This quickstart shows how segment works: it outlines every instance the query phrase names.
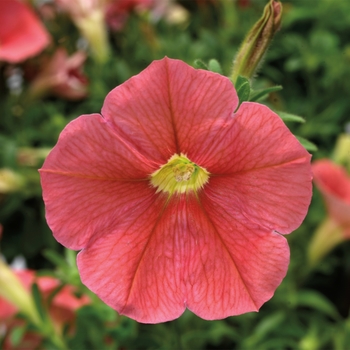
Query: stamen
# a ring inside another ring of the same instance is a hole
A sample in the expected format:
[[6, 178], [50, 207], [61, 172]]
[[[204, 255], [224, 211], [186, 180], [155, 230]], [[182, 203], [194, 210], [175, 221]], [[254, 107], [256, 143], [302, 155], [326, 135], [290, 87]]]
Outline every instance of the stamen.
[[165, 165], [161, 166], [160, 169], [155, 172], [151, 175], [151, 184], [155, 187], [157, 187], [157, 192], [163, 191], [171, 194], [178, 193], [187, 193], [191, 191], [197, 191], [202, 188], [209, 178], [209, 173], [207, 170], [192, 162], [183, 154], [180, 155], [174, 154]]

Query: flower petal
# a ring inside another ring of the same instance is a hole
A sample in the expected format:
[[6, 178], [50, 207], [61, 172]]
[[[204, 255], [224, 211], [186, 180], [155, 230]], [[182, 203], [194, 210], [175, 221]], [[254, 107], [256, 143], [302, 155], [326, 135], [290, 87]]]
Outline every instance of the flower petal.
[[[231, 118], [234, 111], [238, 104], [238, 98], [232, 83], [229, 79], [215, 73], [201, 70], [196, 70], [179, 60], [165, 58], [159, 61], [154, 61], [151, 65], [138, 75], [133, 77], [110, 92], [105, 101], [101, 114], [114, 125], [123, 138], [131, 142], [138, 151], [147, 157], [163, 164], [173, 155], [183, 153], [195, 158], [206, 152], [206, 149], [216, 137], [216, 133], [210, 134], [212, 130], [212, 125], [222, 124], [221, 119], [225, 120]], [[204, 146], [202, 140], [206, 140]]]
[[348, 237], [350, 237], [350, 180], [347, 175], [345, 169], [332, 163], [331, 161], [325, 159], [314, 162], [312, 167], [314, 175], [314, 179], [316, 184], [323, 196], [328, 210], [332, 218], [344, 228], [344, 234]]
[[155, 199], [154, 191], [149, 184], [148, 177], [155, 169], [141, 156], [122, 141], [104, 119], [98, 114], [87, 116], [83, 116], [70, 123], [61, 134], [58, 142], [47, 158], [40, 172], [44, 199], [46, 206], [46, 215], [48, 223], [58, 241], [70, 248], [77, 249], [84, 247], [93, 234], [99, 234], [107, 228], [112, 229], [121, 221], [129, 222], [135, 219], [139, 215], [135, 207], [145, 205], [152, 205]]
[[249, 222], [240, 223], [235, 217], [222, 209], [212, 209], [210, 204], [201, 206], [194, 197], [174, 196], [162, 212], [160, 205], [146, 210], [133, 225], [125, 228], [119, 227], [113, 233], [90, 242], [89, 246], [78, 254], [78, 265], [82, 281], [104, 301], [119, 312], [141, 322], [150, 323], [163, 322], [179, 317], [186, 307], [205, 319], [216, 319], [256, 310], [270, 297], [285, 275], [289, 261], [289, 250], [286, 240], [281, 236]]
[[18, 0], [1, 0], [0, 23], [0, 60], [4, 60], [9, 62], [16, 63], [24, 60], [39, 53], [41, 51], [49, 44], [50, 40], [49, 34], [29, 7]]
[[312, 193], [310, 155], [290, 132], [279, 117], [265, 106], [253, 103], [243, 103], [238, 112], [227, 127], [222, 129], [219, 136], [220, 144], [206, 154], [202, 164], [212, 175], [210, 179], [211, 183], [207, 193], [214, 201], [234, 210], [239, 210], [242, 215], [270, 230], [276, 230], [281, 233], [289, 233], [298, 227], [306, 215]]
[[188, 263], [188, 278], [187, 283], [188, 299], [187, 304], [189, 309], [202, 318], [212, 320], [253, 311], [258, 311], [262, 304], [271, 298], [286, 274], [289, 262], [289, 248], [286, 239], [282, 236], [248, 220], [237, 212], [212, 202], [203, 195], [201, 199], [201, 205], [198, 212], [193, 212], [193, 221], [189, 216], [188, 220], [193, 236]]
[[221, 132], [217, 134], [218, 144], [212, 147], [205, 160], [201, 165], [207, 167], [212, 174], [222, 174], [226, 175], [255, 169], [280, 166], [286, 163], [298, 161], [307, 164], [309, 178], [311, 174], [310, 160], [311, 156], [302, 146], [296, 138], [289, 130], [280, 117], [265, 106], [257, 103], [249, 102], [244, 102], [234, 116], [222, 126], [218, 124], [217, 129]]
[[256, 223], [270, 230], [275, 230], [281, 233], [287, 234], [299, 227], [306, 215], [310, 200], [310, 192], [311, 192], [308, 175], [304, 173], [301, 164], [296, 162], [287, 164], [283, 166], [259, 169], [245, 173], [238, 173], [231, 176], [223, 177], [211, 177], [210, 184], [206, 190], [206, 194], [211, 201], [213, 206], [219, 204], [235, 212], [237, 212], [248, 220]]
[[122, 314], [126, 315], [140, 322], [149, 323], [163, 322], [177, 318], [183, 313], [185, 306], [182, 288], [183, 284], [180, 278], [183, 272], [183, 266], [181, 262], [181, 248], [183, 244], [180, 237], [174, 234], [173, 222], [176, 217], [176, 213], [172, 214], [169, 209], [165, 210], [169, 214], [165, 215], [163, 207], [165, 202], [158, 201], [152, 206], [145, 206], [138, 219], [133, 222], [119, 225], [117, 229], [110, 233], [91, 240], [88, 246], [79, 253], [77, 261], [82, 282], [95, 293], [107, 304]]

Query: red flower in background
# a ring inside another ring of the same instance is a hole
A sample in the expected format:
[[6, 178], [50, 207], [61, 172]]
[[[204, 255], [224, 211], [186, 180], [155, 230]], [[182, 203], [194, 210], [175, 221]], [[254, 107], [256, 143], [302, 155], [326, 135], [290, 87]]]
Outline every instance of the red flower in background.
[[[79, 308], [90, 303], [90, 300], [85, 294], [79, 298], [74, 294], [75, 288], [69, 285], [65, 285], [53, 298], [49, 306], [47, 304], [49, 313], [56, 327], [62, 329], [64, 325], [68, 325], [70, 330], [74, 329], [75, 311]], [[50, 295], [60, 285], [59, 281], [51, 277], [36, 277], [34, 271], [30, 270], [16, 270], [15, 273], [25, 288], [29, 291], [35, 281], [46, 302]], [[11, 329], [24, 324], [23, 320], [19, 319], [15, 317], [18, 310], [4, 299], [0, 298], [0, 323], [4, 324], [7, 335]], [[4, 349], [36, 349], [40, 344], [42, 340], [40, 335], [32, 331], [27, 331], [20, 343], [15, 347], [11, 344], [10, 337], [5, 336]]]
[[148, 9], [155, 5], [155, 0], [110, 0], [106, 7], [106, 20], [109, 26], [114, 30], [121, 30], [124, 26], [128, 18], [129, 14], [133, 11], [138, 9], [143, 10]]
[[321, 192], [325, 201], [326, 206], [331, 219], [339, 226], [342, 228], [343, 236], [350, 239], [350, 179], [344, 168], [333, 163], [330, 160], [325, 159], [314, 162], [312, 167], [314, 175], [314, 180], [318, 188]]
[[314, 175], [314, 181], [317, 187], [320, 191], [324, 199], [328, 214], [317, 228], [310, 242], [308, 249], [308, 257], [311, 265], [315, 265], [327, 254], [340, 243], [347, 239], [350, 239], [350, 179], [346, 173], [345, 169], [335, 164], [326, 158], [313, 163], [312, 168]]
[[88, 81], [82, 70], [84, 62], [86, 59], [86, 53], [79, 51], [70, 56], [69, 56], [64, 48], [58, 48], [55, 53], [45, 65], [44, 63], [42, 70], [32, 82], [30, 91], [31, 95], [36, 97], [48, 94], [51, 95], [70, 100], [79, 100], [85, 98], [88, 93]]
[[0, 0], [0, 60], [16, 63], [22, 61], [39, 53], [49, 44], [50, 38], [48, 33], [32, 10], [25, 4], [17, 0]]
[[78, 256], [78, 265], [83, 282], [104, 301], [120, 313], [142, 322], [153, 323], [171, 320], [180, 316], [186, 308], [205, 319], [216, 319], [258, 310], [264, 302], [270, 299], [286, 273], [289, 261], [289, 248], [286, 240], [281, 234], [288, 234], [300, 225], [306, 214], [311, 198], [311, 177], [310, 156], [291, 133], [279, 117], [265, 106], [255, 103], [243, 103], [237, 111], [238, 101], [236, 92], [230, 80], [212, 72], [194, 69], [180, 61], [166, 58], [155, 62], [142, 72], [111, 91], [104, 102], [101, 114], [84, 115], [70, 123], [62, 133], [57, 144], [49, 155], [40, 171], [48, 223], [58, 241], [72, 249], [82, 249]]

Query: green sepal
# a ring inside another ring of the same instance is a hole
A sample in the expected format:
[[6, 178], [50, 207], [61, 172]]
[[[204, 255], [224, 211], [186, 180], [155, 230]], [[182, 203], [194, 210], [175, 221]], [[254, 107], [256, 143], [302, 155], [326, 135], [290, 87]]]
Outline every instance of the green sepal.
[[314, 152], [318, 150], [317, 146], [313, 143], [299, 136], [295, 135], [298, 140], [305, 149], [309, 151]]
[[194, 62], [194, 68], [199, 69], [208, 70], [208, 66], [201, 60], [200, 59], [196, 59]]
[[250, 98], [251, 103], [252, 102], [256, 102], [265, 98], [272, 92], [276, 92], [281, 90], [284, 88], [280, 85], [276, 85], [278, 86], [269, 87], [269, 88], [260, 89], [252, 91]]
[[248, 79], [244, 77], [240, 76], [239, 75], [236, 81], [235, 86], [239, 100], [239, 105], [243, 102], [249, 100], [251, 88], [250, 89], [250, 84]]
[[217, 73], [222, 74], [222, 69], [220, 63], [215, 59], [211, 59], [208, 64], [208, 67], [210, 71]]
[[43, 321], [42, 325], [45, 325], [48, 318], [47, 315], [45, 308], [44, 309], [43, 299], [38, 286], [37, 283], [33, 283], [32, 287], [31, 289], [35, 305], [41, 320]]
[[68, 265], [72, 267], [76, 268], [76, 266], [77, 252], [73, 250], [67, 249], [65, 249], [65, 258], [66, 260]]
[[53, 300], [58, 293], [62, 290], [65, 285], [66, 284], [61, 284], [59, 285], [55, 288], [54, 289], [49, 295], [49, 297], [47, 299], [47, 305], [49, 306], [51, 305]]
[[284, 112], [279, 111], [275, 112], [280, 116], [283, 121], [288, 122], [292, 122], [305, 123], [305, 119], [299, 116], [292, 114]]
[[27, 328], [24, 324], [24, 326], [17, 326], [13, 328], [10, 332], [10, 342], [14, 347], [18, 347], [19, 346], [22, 339], [27, 330]]

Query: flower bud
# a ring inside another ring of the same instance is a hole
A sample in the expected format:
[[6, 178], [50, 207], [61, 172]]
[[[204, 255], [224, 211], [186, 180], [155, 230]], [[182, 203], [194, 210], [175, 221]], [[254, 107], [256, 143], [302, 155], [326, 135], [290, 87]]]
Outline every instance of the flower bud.
[[60, 5], [62, 9], [68, 12], [72, 20], [78, 28], [81, 33], [89, 43], [93, 56], [98, 63], [105, 63], [108, 57], [110, 50], [108, 39], [108, 35], [104, 17], [105, 15], [107, 0], [77, 0], [73, 1], [69, 0], [55, 0]]
[[34, 301], [32, 297], [29, 293], [24, 287], [18, 278], [15, 274], [4, 262], [0, 260], [0, 296], [6, 300], [13, 305], [17, 309], [28, 317], [35, 324], [40, 324], [40, 319], [37, 311], [35, 307]]
[[110, 47], [109, 47], [107, 31], [104, 18], [104, 12], [96, 10], [90, 13], [89, 16], [78, 18], [75, 21], [75, 22], [81, 33], [87, 40], [89, 42], [93, 56], [97, 62], [104, 63], [108, 58], [110, 51]]
[[282, 11], [282, 5], [279, 1], [271, 0], [265, 7], [263, 14], [246, 36], [238, 52], [234, 62], [233, 70], [231, 76], [234, 83], [239, 75], [251, 79], [260, 63], [274, 35], [280, 27]]
[[350, 173], [350, 134], [340, 134], [338, 138], [336, 144], [333, 155], [333, 158], [336, 163], [342, 164], [346, 166]]
[[1, 168], [0, 171], [0, 195], [18, 191], [23, 185], [24, 184], [24, 180], [21, 176], [10, 169], [6, 168]]
[[311, 266], [316, 266], [318, 262], [339, 244], [347, 239], [344, 235], [342, 227], [338, 224], [332, 219], [328, 217], [323, 221], [317, 229], [309, 245], [308, 250], [308, 256], [309, 262]]

